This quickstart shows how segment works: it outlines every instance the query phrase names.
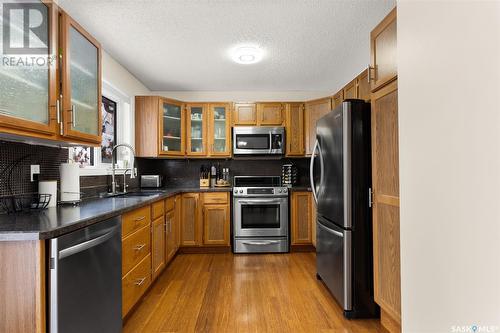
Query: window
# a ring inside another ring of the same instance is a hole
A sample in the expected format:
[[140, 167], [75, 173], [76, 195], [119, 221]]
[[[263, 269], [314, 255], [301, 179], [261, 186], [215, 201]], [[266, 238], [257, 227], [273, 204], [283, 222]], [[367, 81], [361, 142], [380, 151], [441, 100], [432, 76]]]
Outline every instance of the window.
[[[74, 161], [80, 164], [80, 175], [105, 175], [110, 173], [111, 167], [111, 157], [112, 147], [118, 143], [127, 143], [133, 145], [133, 137], [131, 101], [134, 97], [130, 97], [113, 86], [108, 82], [103, 80], [102, 89], [102, 105], [103, 129], [103, 141], [100, 148], [86, 147], [74, 147], [69, 149], [69, 158]], [[118, 169], [123, 168], [130, 164], [132, 156], [128, 149], [119, 149], [116, 156]]]

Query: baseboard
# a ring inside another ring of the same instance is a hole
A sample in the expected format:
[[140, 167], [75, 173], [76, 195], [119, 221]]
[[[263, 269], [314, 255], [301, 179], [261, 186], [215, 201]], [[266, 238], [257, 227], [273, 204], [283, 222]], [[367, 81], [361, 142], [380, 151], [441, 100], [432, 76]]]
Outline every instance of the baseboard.
[[290, 252], [316, 252], [316, 248], [311, 244], [301, 244], [299, 245], [291, 245], [290, 250]]
[[393, 333], [401, 333], [401, 326], [399, 322], [392, 317], [385, 311], [381, 307], [381, 316], [380, 320], [382, 325], [388, 332]]
[[179, 254], [200, 254], [205, 253], [209, 254], [216, 253], [227, 253], [231, 252], [231, 247], [229, 246], [213, 246], [209, 247], [180, 247], [178, 251]]

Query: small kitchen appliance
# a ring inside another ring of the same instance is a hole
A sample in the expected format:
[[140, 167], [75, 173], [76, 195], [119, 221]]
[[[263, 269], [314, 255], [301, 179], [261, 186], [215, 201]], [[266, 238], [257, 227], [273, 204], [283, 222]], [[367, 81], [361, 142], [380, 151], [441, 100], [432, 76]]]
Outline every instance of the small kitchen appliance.
[[159, 175], [141, 175], [140, 181], [141, 187], [142, 188], [158, 188], [162, 187], [163, 176]]
[[284, 127], [233, 127], [233, 155], [283, 155], [285, 151], [285, 131]]

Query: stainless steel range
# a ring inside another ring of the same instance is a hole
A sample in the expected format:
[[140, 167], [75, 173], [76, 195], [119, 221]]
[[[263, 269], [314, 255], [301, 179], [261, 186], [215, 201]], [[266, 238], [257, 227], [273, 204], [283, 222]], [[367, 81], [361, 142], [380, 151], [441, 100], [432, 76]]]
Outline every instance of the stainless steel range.
[[233, 208], [233, 213], [234, 253], [288, 252], [289, 237], [288, 198], [288, 188], [281, 186], [281, 180], [279, 176], [237, 176], [234, 177]]

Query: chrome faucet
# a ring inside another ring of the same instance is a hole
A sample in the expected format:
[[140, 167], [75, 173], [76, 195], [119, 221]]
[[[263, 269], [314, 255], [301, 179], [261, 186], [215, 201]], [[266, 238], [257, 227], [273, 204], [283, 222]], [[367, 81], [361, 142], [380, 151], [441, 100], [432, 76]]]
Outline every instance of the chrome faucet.
[[[120, 144], [118, 144], [113, 147], [112, 152], [112, 193], [115, 194], [117, 193], [116, 188], [116, 182], [115, 178], [116, 164], [115, 150], [119, 147], [127, 147], [132, 153], [133, 158], [132, 159], [130, 170], [131, 170], [130, 174], [130, 178], [135, 178], [135, 171], [134, 166], [135, 156], [135, 152], [132, 146], [128, 144], [124, 143]], [[124, 178], [127, 171], [128, 170], [125, 170], [124, 174]], [[125, 186], [124, 187], [124, 193], [125, 191]], [[124, 180], [124, 185], [125, 185], [125, 181]]]

